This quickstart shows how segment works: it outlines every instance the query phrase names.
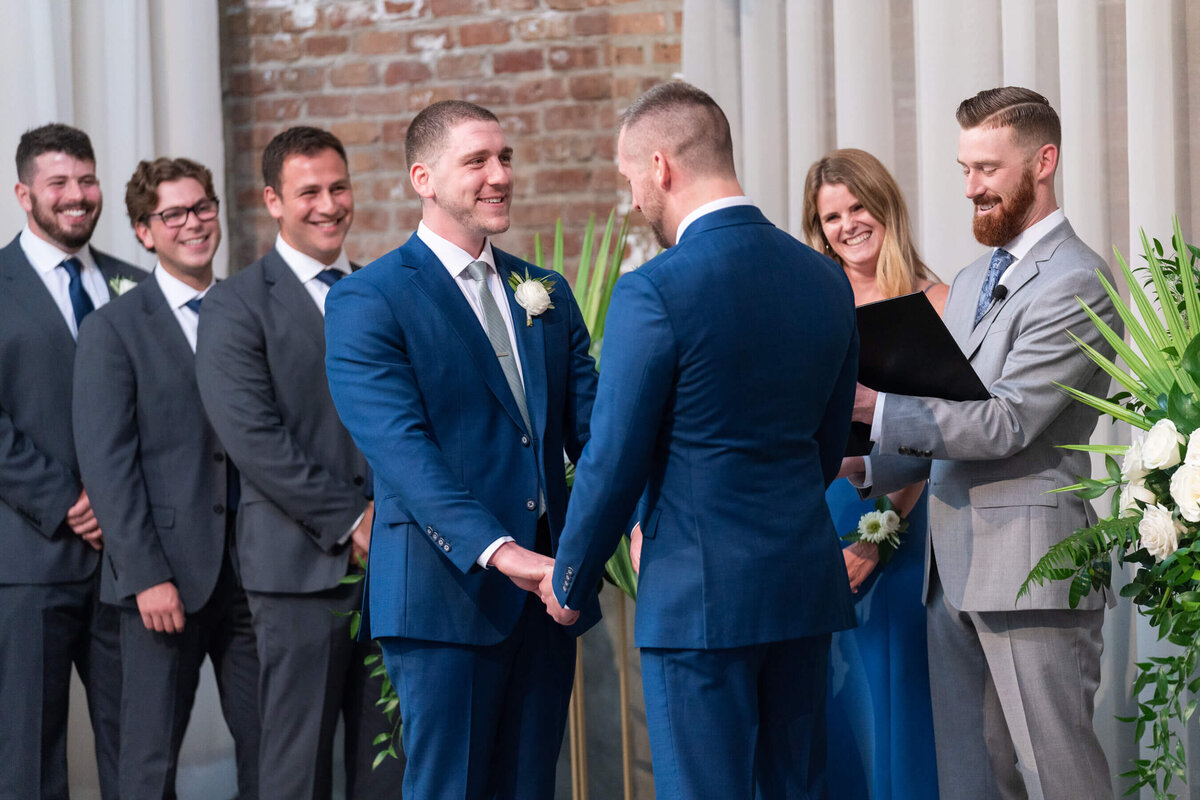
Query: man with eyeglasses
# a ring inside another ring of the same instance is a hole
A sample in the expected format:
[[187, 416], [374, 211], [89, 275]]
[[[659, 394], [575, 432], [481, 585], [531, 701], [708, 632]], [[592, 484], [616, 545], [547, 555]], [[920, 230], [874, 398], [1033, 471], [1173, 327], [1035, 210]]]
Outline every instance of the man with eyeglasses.
[[336, 136], [315, 127], [294, 127], [279, 134], [266, 146], [262, 158], [265, 205], [280, 227], [273, 248], [259, 260], [213, 289], [203, 307], [197, 354], [197, 372], [202, 398], [213, 424], [241, 473], [243, 493], [237, 526], [238, 557], [259, 643], [262, 732], [260, 779], [262, 796], [285, 800], [330, 798], [332, 787], [332, 744], [339, 715], [345, 720], [346, 798], [397, 797], [404, 761], [389, 758], [372, 770], [372, 739], [392, 729], [373, 701], [379, 698], [381, 678], [369, 679], [363, 660], [371, 643], [352, 640], [348, 613], [361, 607], [362, 584], [341, 582], [367, 557], [373, 517], [372, 482], [366, 462], [341, 422], [330, 398], [324, 367], [324, 301], [330, 286], [352, 270], [342, 246], [353, 219], [353, 196], [344, 148]]
[[88, 489], [80, 480], [71, 425], [72, 371], [79, 321], [115, 295], [118, 281], [140, 282], [145, 273], [88, 245], [103, 206], [94, 153], [86, 132], [56, 122], [22, 134], [16, 153], [16, 196], [28, 219], [22, 231], [0, 254], [0, 480], [0, 704], [0, 798], [65, 798], [68, 793], [66, 750], [70, 672], [74, 663], [85, 687], [94, 734], [101, 797], [116, 798], [120, 670], [116, 615], [98, 602], [99, 562], [105, 538], [91, 507]]
[[100, 599], [120, 608], [123, 694], [119, 780], [121, 798], [174, 798], [176, 767], [204, 656], [212, 660], [225, 718], [235, 742], [239, 798], [258, 798], [258, 660], [248, 604], [236, 572], [231, 542], [238, 499], [237, 474], [204, 412], [195, 378], [194, 353], [201, 304], [214, 283], [212, 263], [222, 235], [211, 171], [185, 157], [140, 162], [126, 187], [126, 207], [136, 237], [158, 260], [151, 278], [89, 317], [82, 326], [75, 377], [75, 433], [81, 471], [92, 492], [96, 515], [108, 535]]

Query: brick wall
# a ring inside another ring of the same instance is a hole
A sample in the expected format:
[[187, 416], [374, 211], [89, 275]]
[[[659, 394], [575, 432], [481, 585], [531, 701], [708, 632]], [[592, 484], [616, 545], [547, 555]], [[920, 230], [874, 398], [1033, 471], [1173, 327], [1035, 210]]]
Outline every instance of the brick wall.
[[347, 146], [356, 202], [356, 218], [347, 245], [351, 258], [364, 263], [401, 244], [420, 219], [420, 206], [409, 184], [403, 152], [404, 133], [411, 118], [429, 102], [456, 97], [476, 102], [496, 112], [515, 152], [515, 191], [512, 229], [496, 241], [519, 255], [532, 255], [534, 231], [550, 236], [556, 217], [565, 219], [568, 255], [577, 251], [580, 232], [590, 212], [602, 218], [616, 205], [629, 206], [628, 191], [615, 169], [615, 118], [644, 89], [679, 72], [682, 0], [346, 0], [319, 2], [268, 0], [221, 0], [221, 34], [232, 270], [250, 263], [269, 247], [277, 229], [261, 203], [261, 150], [274, 134], [296, 123], [330, 128]]

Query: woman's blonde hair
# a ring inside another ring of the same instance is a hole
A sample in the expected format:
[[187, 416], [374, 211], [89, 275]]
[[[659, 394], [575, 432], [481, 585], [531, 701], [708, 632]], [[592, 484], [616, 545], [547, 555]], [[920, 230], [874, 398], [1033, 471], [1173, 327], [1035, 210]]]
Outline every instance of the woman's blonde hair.
[[817, 193], [826, 184], [842, 184], [884, 228], [884, 236], [876, 267], [876, 286], [885, 299], [916, 291], [920, 280], [938, 280], [921, 259], [913, 243], [906, 205], [897, 183], [881, 162], [871, 154], [859, 149], [839, 149], [829, 153], [811, 166], [806, 177], [803, 201], [803, 229], [806, 241], [810, 246], [842, 263], [825, 236], [817, 207]]

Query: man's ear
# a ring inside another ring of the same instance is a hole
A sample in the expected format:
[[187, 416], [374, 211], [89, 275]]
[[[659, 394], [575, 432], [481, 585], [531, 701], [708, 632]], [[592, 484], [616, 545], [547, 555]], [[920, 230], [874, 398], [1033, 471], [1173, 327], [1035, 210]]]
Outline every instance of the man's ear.
[[426, 163], [417, 161], [410, 169], [410, 181], [418, 196], [424, 199], [433, 199], [435, 196], [431, 171]]
[[27, 213], [31, 213], [32, 209], [31, 192], [29, 187], [23, 183], [17, 182], [14, 187], [14, 191], [17, 199], [23, 210]]
[[146, 250], [150, 252], [155, 253], [154, 238], [148, 224], [144, 222], [136, 222], [133, 227], [136, 236]]
[[263, 193], [264, 203], [270, 215], [277, 220], [281, 219], [283, 215], [282, 205], [282, 201], [278, 194], [273, 187], [268, 185], [264, 188]]
[[659, 188], [665, 191], [670, 189], [671, 183], [671, 165], [665, 153], [661, 151], [654, 151], [652, 155], [652, 166], [654, 179]]
[[1036, 178], [1040, 181], [1045, 180], [1052, 180], [1057, 167], [1058, 157], [1058, 149], [1055, 145], [1048, 143], [1038, 149], [1035, 155]]

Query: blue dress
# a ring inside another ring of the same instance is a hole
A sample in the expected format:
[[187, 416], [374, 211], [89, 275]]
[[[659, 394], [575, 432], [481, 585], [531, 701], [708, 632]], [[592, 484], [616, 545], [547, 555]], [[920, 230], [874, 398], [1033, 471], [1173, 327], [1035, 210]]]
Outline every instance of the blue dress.
[[[830, 797], [839, 800], [935, 800], [938, 796], [926, 642], [925, 611], [921, 595], [927, 527], [927, 489], [909, 514], [909, 528], [886, 568], [874, 570], [854, 597], [858, 628], [833, 634], [827, 689], [827, 775]], [[863, 513], [874, 509], [874, 501], [862, 501], [847, 480], [836, 480], [825, 494], [838, 535], [852, 531]]]

